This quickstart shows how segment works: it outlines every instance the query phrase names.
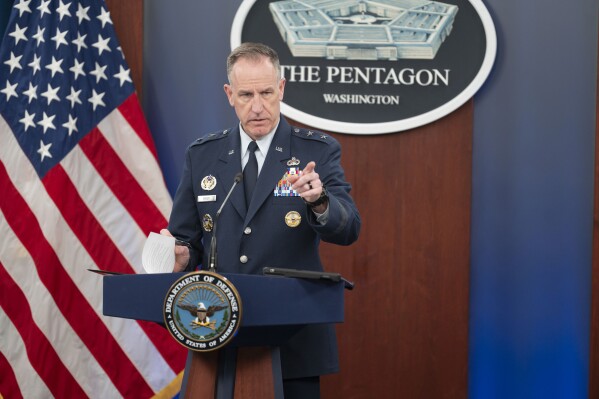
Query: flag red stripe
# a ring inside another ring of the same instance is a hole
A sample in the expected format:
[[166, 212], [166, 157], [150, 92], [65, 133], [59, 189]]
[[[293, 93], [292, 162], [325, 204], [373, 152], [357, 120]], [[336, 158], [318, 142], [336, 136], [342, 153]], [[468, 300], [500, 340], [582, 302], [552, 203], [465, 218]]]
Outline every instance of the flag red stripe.
[[122, 115], [144, 143], [153, 154], [158, 161], [157, 151], [147, 124], [136, 93], [128, 97], [118, 108]]
[[[123, 273], [134, 273], [133, 269], [98, 222], [94, 215], [85, 204], [62, 167], [58, 165], [49, 172], [43, 180], [46, 189], [68, 224], [94, 261], [100, 268]], [[175, 373], [179, 372], [186, 356], [184, 349], [173, 341], [165, 329], [153, 326], [149, 323], [138, 323], [168, 364]]]
[[[8, 223], [33, 258], [40, 278], [52, 296], [57, 305], [75, 332], [85, 344], [120, 392], [125, 396], [129, 393], [136, 392], [143, 393], [143, 396], [151, 396], [153, 392], [136, 368], [132, 364], [100, 318], [93, 310], [65, 270], [53, 249], [46, 240], [35, 216], [19, 193], [11, 184], [4, 164], [0, 164], [0, 181], [7, 182], [0, 198], [0, 205]], [[66, 176], [61, 166], [57, 165], [48, 175], [48, 180], [43, 181], [47, 190], [51, 191], [55, 200], [59, 197], [73, 196], [73, 193], [63, 189], [60, 183], [53, 187], [53, 182], [59, 180], [51, 177], [58, 174]], [[80, 212], [84, 207], [82, 203], [75, 208]], [[69, 267], [85, 267], [85, 265], [69, 265]]]
[[[25, 343], [25, 347], [30, 363], [44, 381], [50, 392], [57, 397], [65, 397], [78, 398], [87, 396], [76, 380], [60, 359], [50, 343], [34, 321], [29, 303], [27, 298], [6, 270], [4, 266], [0, 261], [0, 286], [3, 294], [2, 298], [10, 298], [10, 303], [4, 303], [0, 304], [18, 331]], [[3, 379], [8, 376], [5, 370], [11, 370], [9, 363], [5, 369], [0, 361], [0, 367], [3, 371]], [[7, 391], [1, 391], [7, 398], [14, 396]], [[13, 382], [18, 389], [14, 375], [12, 375]]]
[[[23, 398], [17, 382], [16, 377], [12, 368], [10, 364], [3, 354], [4, 353], [0, 352], [0, 370], [2, 370], [2, 373], [0, 373], [0, 397], [8, 398], [21, 399]], [[6, 295], [3, 298], [3, 299], [7, 297], [6, 292], [3, 288], [2, 292]], [[3, 286], [1, 278], [0, 280], [0, 286]], [[0, 268], [4, 267], [0, 261]], [[0, 306], [4, 307], [0, 302]]]
[[90, 160], [102, 178], [139, 226], [146, 236], [152, 231], [156, 232], [167, 225], [166, 219], [135, 178], [129, 171], [118, 155], [96, 127], [84, 137], [79, 143], [81, 149]]

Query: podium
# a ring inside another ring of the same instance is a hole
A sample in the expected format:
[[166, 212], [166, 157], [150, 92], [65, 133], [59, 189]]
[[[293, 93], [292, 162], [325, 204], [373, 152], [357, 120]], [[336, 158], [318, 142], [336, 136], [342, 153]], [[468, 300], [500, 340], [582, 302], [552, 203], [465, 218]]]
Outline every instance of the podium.
[[[189, 351], [181, 392], [182, 398], [215, 398], [219, 399], [240, 398], [283, 398], [281, 366], [278, 347], [284, 343], [306, 325], [317, 324], [342, 323], [344, 318], [343, 282], [338, 282], [253, 275], [231, 274], [223, 274], [236, 288], [242, 301], [242, 314], [240, 327], [236, 335], [226, 347], [212, 352], [201, 352]], [[103, 276], [103, 315], [164, 323], [163, 310], [165, 297], [172, 284], [186, 273], [169, 273], [165, 274], [109, 275]]]

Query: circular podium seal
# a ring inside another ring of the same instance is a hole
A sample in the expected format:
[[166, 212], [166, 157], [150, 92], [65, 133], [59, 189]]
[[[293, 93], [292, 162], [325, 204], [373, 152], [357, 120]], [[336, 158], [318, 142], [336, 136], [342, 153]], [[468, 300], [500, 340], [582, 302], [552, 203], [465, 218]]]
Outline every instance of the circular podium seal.
[[242, 310], [240, 297], [234, 285], [224, 277], [212, 272], [200, 271], [184, 275], [173, 283], [166, 296], [163, 309], [164, 321], [169, 332], [180, 344], [191, 350], [205, 352], [216, 350], [226, 345], [234, 336], [240, 326]]

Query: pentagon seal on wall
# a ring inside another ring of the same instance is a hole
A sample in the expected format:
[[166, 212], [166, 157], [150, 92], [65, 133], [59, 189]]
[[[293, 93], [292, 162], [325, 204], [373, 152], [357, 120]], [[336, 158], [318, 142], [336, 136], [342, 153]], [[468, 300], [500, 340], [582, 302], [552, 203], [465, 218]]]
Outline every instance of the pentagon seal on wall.
[[163, 309], [164, 320], [167, 329], [177, 341], [188, 349], [200, 352], [206, 352], [218, 349], [226, 345], [235, 335], [240, 325], [242, 312], [240, 296], [233, 284], [224, 277], [216, 273], [201, 271], [185, 275], [173, 283], [166, 296]]
[[281, 113], [293, 120], [324, 131], [363, 135], [399, 132], [431, 123], [456, 110], [472, 97], [487, 79], [495, 60], [497, 41], [494, 23], [482, 0], [242, 0], [231, 28], [231, 49], [244, 42], [260, 42], [271, 46], [279, 55], [282, 76], [286, 79], [284, 100], [281, 104]]

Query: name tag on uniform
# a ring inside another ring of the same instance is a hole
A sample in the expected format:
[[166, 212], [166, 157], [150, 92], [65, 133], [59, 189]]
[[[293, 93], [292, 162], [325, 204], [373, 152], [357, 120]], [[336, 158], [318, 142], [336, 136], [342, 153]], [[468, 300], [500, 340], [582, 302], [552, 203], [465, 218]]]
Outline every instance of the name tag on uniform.
[[197, 202], [212, 202], [216, 201], [216, 195], [205, 195], [203, 196], [198, 196], [197, 198]]

